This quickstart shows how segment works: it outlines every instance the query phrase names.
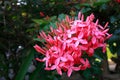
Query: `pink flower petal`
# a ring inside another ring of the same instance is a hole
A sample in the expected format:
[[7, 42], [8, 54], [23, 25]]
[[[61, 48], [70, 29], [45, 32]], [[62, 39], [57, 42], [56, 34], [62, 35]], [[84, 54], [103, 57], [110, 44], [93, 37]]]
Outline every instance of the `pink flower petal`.
[[81, 68], [81, 66], [77, 67], [73, 67], [71, 68], [75, 71], [79, 71]]
[[57, 66], [56, 71], [57, 69], [58, 74], [62, 75], [62, 71], [61, 71], [60, 67]]
[[51, 70], [57, 69], [55, 68], [58, 66], [54, 65], [51, 67]]
[[55, 65], [58, 65], [60, 62], [60, 58], [59, 58], [55, 60]]
[[67, 45], [65, 44], [67, 43], [63, 43], [63, 50], [65, 50]]
[[74, 61], [73, 57], [72, 56], [68, 54], [67, 57], [69, 60]]
[[68, 77], [70, 77], [72, 73], [72, 69], [70, 68], [69, 68], [67, 73]]
[[61, 57], [61, 61], [66, 62], [67, 60], [65, 57]]
[[82, 15], [80, 11], [78, 14], [78, 19], [80, 20], [81, 19], [81, 15]]
[[40, 62], [44, 62], [45, 60], [45, 58], [43, 59], [36, 58], [36, 60]]
[[75, 47], [77, 47], [78, 46], [80, 42], [78, 41], [75, 42]]
[[96, 42], [96, 38], [94, 37], [92, 37], [92, 40], [93, 46]]
[[51, 70], [51, 68], [46, 67], [45, 70]]
[[90, 56], [93, 56], [94, 50], [93, 48], [89, 48], [89, 49], [88, 53], [89, 51], [88, 55]]
[[80, 43], [84, 44], [88, 44], [89, 43], [85, 40], [81, 39], [80, 42]]
[[45, 52], [41, 47], [36, 44], [34, 47], [36, 51], [43, 54], [44, 56], [45, 54]]
[[79, 39], [83, 38], [83, 32], [80, 32], [78, 36]]
[[89, 49], [85, 46], [80, 46], [80, 49], [82, 50], [86, 50]]
[[81, 57], [80, 62], [83, 64], [85, 64], [85, 60], [82, 58]]

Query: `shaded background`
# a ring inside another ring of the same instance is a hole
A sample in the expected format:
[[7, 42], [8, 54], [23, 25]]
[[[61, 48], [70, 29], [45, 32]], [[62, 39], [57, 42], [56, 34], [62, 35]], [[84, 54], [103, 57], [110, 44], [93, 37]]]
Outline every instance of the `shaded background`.
[[114, 80], [112, 79], [119, 80], [120, 78], [120, 26], [120, 3], [115, 0], [0, 0], [0, 80], [67, 80], [65, 73], [62, 77], [57, 74], [56, 71], [45, 71], [44, 68], [44, 63], [40, 63], [35, 60], [36, 57], [43, 57], [35, 51], [33, 47], [35, 43], [36, 43], [42, 46], [39, 39], [37, 39], [37, 34], [38, 36], [39, 31], [43, 30], [47, 32], [47, 30], [48, 32], [51, 25], [54, 29], [56, 26], [56, 21], [64, 19], [65, 15], [73, 16], [77, 16], [77, 14], [80, 10], [85, 16], [85, 17], [92, 13], [94, 13], [96, 19], [99, 19], [99, 24], [103, 25], [107, 22], [109, 22], [109, 26], [108, 26], [110, 29], [109, 33], [113, 34], [113, 36], [107, 41], [106, 42], [108, 43], [107, 48], [107, 54], [102, 54], [101, 49], [97, 49], [94, 56], [90, 59], [92, 68], [84, 71], [75, 72], [70, 78], [67, 79], [72, 80]]

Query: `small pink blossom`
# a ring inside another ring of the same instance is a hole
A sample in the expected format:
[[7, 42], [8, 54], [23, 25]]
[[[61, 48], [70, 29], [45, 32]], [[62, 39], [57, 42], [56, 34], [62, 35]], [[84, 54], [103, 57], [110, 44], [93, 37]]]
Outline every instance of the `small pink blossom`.
[[95, 18], [93, 14], [87, 17], [87, 18], [84, 22], [84, 15], [81, 13], [78, 14], [78, 19], [76, 20], [72, 18], [72, 19], [67, 16], [66, 17], [65, 19], [56, 25], [58, 27], [55, 29], [54, 30], [51, 26], [50, 29], [49, 35], [42, 31], [38, 37], [39, 38], [44, 40], [46, 42], [42, 44], [45, 46], [43, 47], [37, 45], [37, 43], [34, 47], [36, 51], [44, 55], [44, 58], [42, 59], [37, 58], [35, 59], [41, 62], [45, 62], [45, 70], [55, 70], [59, 73], [58, 74], [62, 75], [63, 71], [67, 73], [68, 77], [70, 77], [73, 71], [85, 70], [88, 68], [90, 68], [90, 63], [86, 56], [85, 58], [84, 55], [86, 55], [89, 57], [93, 56], [94, 54], [95, 49], [102, 47], [103, 48], [103, 52], [105, 52], [106, 46], [105, 39], [106, 41], [109, 37], [110, 39], [111, 34], [108, 34], [108, 30], [110, 29], [106, 29], [108, 22], [103, 28], [102, 26], [98, 24], [98, 20], [95, 22], [93, 22], [94, 18]]

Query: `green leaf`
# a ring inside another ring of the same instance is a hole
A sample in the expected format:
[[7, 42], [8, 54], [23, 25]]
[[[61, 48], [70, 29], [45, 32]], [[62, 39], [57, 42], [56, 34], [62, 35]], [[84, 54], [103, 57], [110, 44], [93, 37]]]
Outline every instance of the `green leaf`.
[[42, 41], [38, 38], [35, 38], [32, 40], [36, 41], [40, 41], [38, 42]]
[[38, 63], [36, 70], [30, 75], [30, 80], [39, 80], [41, 79], [37, 78], [40, 74], [38, 73], [42, 70], [40, 69], [43, 69], [42, 66], [43, 68], [43, 64], [42, 63]]
[[88, 80], [91, 76], [91, 74], [90, 69], [85, 69], [87, 70], [83, 71], [83, 76]]
[[36, 30], [33, 28], [29, 28], [31, 29], [27, 29], [26, 32], [32, 32]]
[[33, 19], [34, 22], [41, 25], [42, 24], [47, 24], [49, 22], [47, 20], [41, 19]]
[[50, 26], [49, 25], [45, 25], [42, 30], [45, 31], [45, 32], [50, 30]]
[[96, 2], [94, 2], [93, 6], [99, 6], [103, 4], [107, 3], [111, 0], [100, 0]]
[[30, 64], [31, 64], [31, 62], [34, 57], [34, 50], [33, 49], [29, 49], [27, 52], [28, 55], [27, 56], [23, 61], [23, 62], [19, 70], [15, 79], [16, 80], [24, 80], [24, 77], [27, 72], [28, 69]]
[[55, 16], [54, 16], [50, 17], [50, 19], [51, 21], [49, 22], [54, 21], [52, 22], [56, 21], [57, 17]]
[[57, 29], [56, 23], [54, 23], [50, 22], [50, 26], [55, 29], [56, 27]]
[[82, 8], [81, 12], [84, 13], [85, 13], [91, 10], [91, 8]]
[[80, 4], [81, 8], [82, 6], [86, 7], [90, 7], [92, 6], [88, 3], [87, 3]]
[[65, 18], [66, 15], [64, 14], [60, 14], [58, 17], [59, 21], [60, 20], [66, 19]]

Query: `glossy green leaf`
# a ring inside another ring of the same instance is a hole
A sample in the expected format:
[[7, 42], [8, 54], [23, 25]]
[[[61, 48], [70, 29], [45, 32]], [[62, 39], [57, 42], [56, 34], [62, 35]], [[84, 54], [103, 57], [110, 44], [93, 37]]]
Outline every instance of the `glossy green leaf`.
[[37, 77], [41, 74], [38, 73], [41, 71], [42, 68], [43, 70], [42, 66], [43, 68], [43, 64], [42, 63], [38, 63], [38, 64], [35, 71], [30, 75], [30, 80], [41, 80]]
[[24, 80], [25, 74], [26, 74], [30, 64], [31, 64], [31, 62], [34, 57], [34, 50], [32, 49], [30, 49], [25, 53], [28, 54], [27, 56], [23, 61], [22, 65], [21, 65], [16, 77], [15, 80]]
[[58, 17], [59, 21], [60, 20], [66, 19], [65, 18], [66, 15], [64, 14], [60, 14]]
[[111, 0], [100, 0], [96, 2], [94, 2], [93, 6], [99, 6], [103, 4], [107, 3]]

